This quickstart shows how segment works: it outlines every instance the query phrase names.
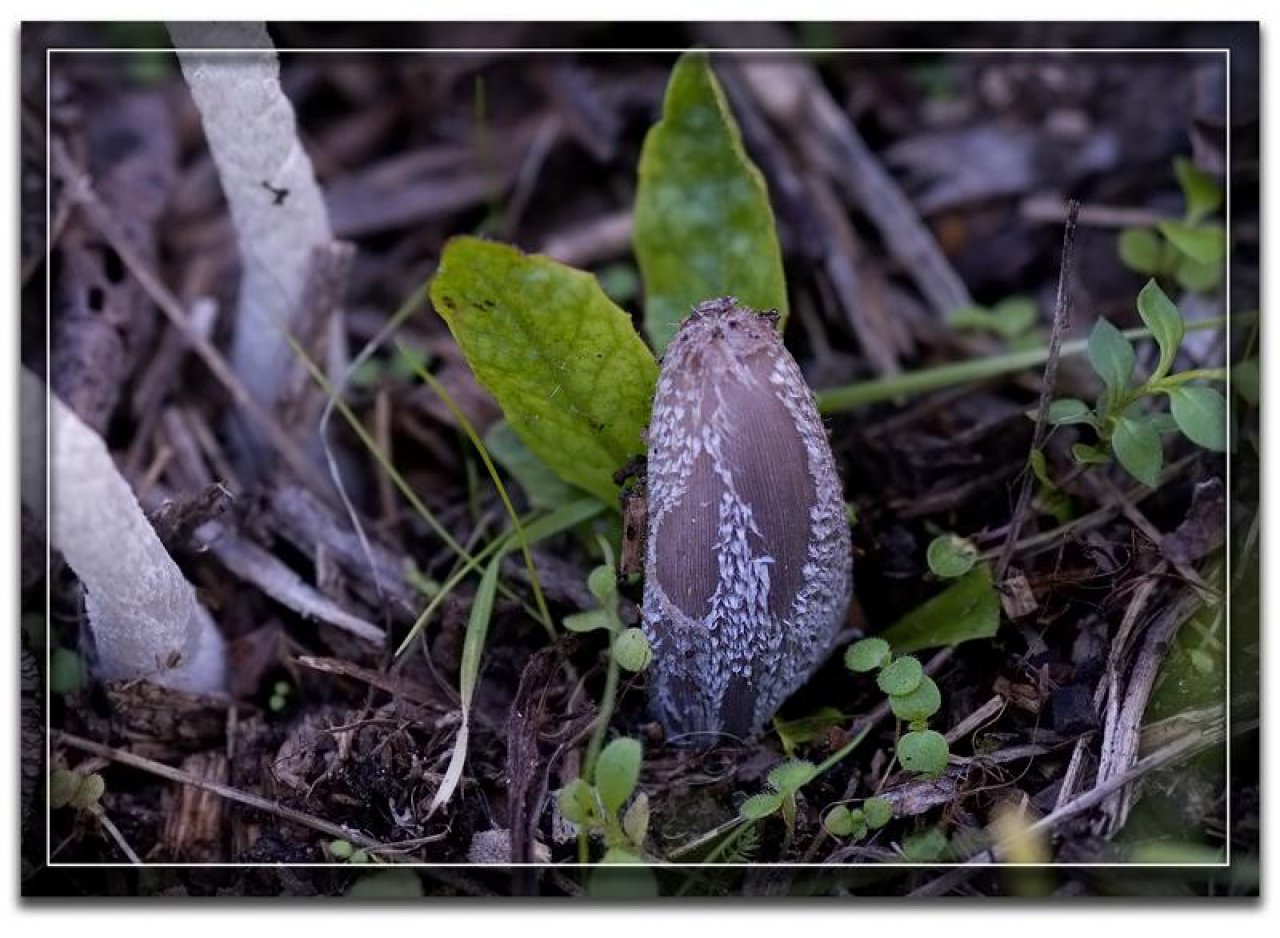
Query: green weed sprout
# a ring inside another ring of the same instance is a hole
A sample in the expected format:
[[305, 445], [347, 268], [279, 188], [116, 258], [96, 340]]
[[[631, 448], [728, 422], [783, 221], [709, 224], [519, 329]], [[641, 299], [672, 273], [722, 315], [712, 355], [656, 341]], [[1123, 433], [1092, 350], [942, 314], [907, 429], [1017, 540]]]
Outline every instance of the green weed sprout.
[[352, 843], [346, 840], [339, 839], [328, 842], [326, 846], [328, 853], [336, 859], [355, 865], [367, 864], [373, 861], [367, 850], [355, 847]]
[[880, 638], [868, 638], [855, 643], [847, 649], [844, 660], [846, 667], [857, 673], [878, 671], [877, 685], [888, 696], [891, 709], [895, 716], [908, 723], [909, 731], [899, 737], [896, 749], [899, 762], [909, 771], [928, 776], [937, 776], [945, 769], [949, 752], [948, 744], [942, 734], [928, 728], [928, 719], [941, 708], [941, 695], [936, 683], [926, 674], [919, 660], [909, 654], [894, 658], [888, 642]]
[[[1163, 466], [1162, 434], [1178, 431], [1201, 448], [1221, 452], [1227, 449], [1227, 408], [1223, 393], [1200, 382], [1226, 380], [1226, 368], [1199, 369], [1170, 373], [1187, 326], [1175, 305], [1153, 278], [1144, 286], [1137, 299], [1138, 312], [1155, 339], [1160, 353], [1157, 367], [1146, 381], [1134, 382], [1136, 356], [1131, 341], [1107, 320], [1099, 319], [1088, 341], [1088, 359], [1105, 386], [1094, 407], [1072, 397], [1053, 401], [1047, 416], [1053, 426], [1085, 425], [1096, 433], [1096, 443], [1077, 442], [1072, 448], [1072, 456], [1078, 464], [1107, 464], [1113, 456], [1130, 475], [1147, 486], [1157, 488]], [[1169, 400], [1169, 412], [1155, 411], [1148, 405], [1163, 396]]]
[[1183, 219], [1162, 221], [1151, 227], [1129, 227], [1120, 232], [1117, 247], [1122, 262], [1136, 272], [1175, 281], [1180, 287], [1193, 292], [1208, 292], [1217, 288], [1223, 278], [1226, 247], [1226, 234], [1223, 225], [1209, 219], [1223, 203], [1223, 192], [1217, 182], [1180, 156], [1173, 165], [1185, 198], [1186, 207]]
[[740, 808], [740, 816], [747, 820], [760, 820], [780, 811], [789, 831], [793, 830], [796, 816], [796, 796], [799, 790], [819, 773], [817, 767], [810, 761], [793, 759], [782, 762], [771, 769], [766, 780], [770, 790], [748, 798]]
[[594, 766], [594, 785], [581, 778], [575, 779], [559, 792], [558, 801], [561, 814], [572, 823], [588, 838], [594, 837], [602, 840], [606, 849], [604, 863], [639, 862], [643, 856], [650, 816], [649, 801], [646, 793], [636, 791], [642, 757], [642, 746], [637, 740], [623, 737], [614, 740], [602, 750]]
[[988, 308], [977, 304], [954, 311], [948, 315], [947, 321], [955, 330], [990, 333], [1002, 339], [1011, 350], [1018, 351], [1036, 347], [1040, 341], [1035, 328], [1039, 318], [1039, 312], [1034, 300], [1024, 296], [1011, 296]]
[[851, 808], [843, 804], [834, 805], [823, 817], [823, 827], [830, 834], [835, 837], [859, 840], [867, 836], [870, 831], [880, 829], [889, 823], [893, 815], [892, 803], [887, 799], [878, 796], [865, 799], [860, 807]]

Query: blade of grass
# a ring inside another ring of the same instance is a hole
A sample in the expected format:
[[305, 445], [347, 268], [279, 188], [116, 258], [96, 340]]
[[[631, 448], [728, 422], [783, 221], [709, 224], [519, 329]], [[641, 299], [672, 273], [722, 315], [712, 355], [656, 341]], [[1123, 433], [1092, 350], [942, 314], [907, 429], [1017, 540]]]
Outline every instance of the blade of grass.
[[445, 774], [428, 810], [428, 817], [449, 800], [460, 782], [467, 752], [471, 706], [479, 674], [480, 660], [490, 623], [498, 584], [498, 575], [503, 554], [500, 552], [490, 560], [481, 578], [468, 618], [461, 657], [459, 690], [460, 696], [461, 722]]
[[[1050, 355], [1047, 346], [914, 371], [886, 378], [852, 384], [820, 391], [816, 395], [819, 411], [825, 414], [837, 413], [876, 403], [891, 401], [901, 397], [928, 392], [1016, 373], [1045, 363]], [[1243, 317], [1233, 316], [1201, 320], [1186, 324], [1187, 331], [1213, 329], [1245, 321]], [[1087, 338], [1062, 343], [1060, 357], [1079, 355], [1087, 350]], [[1125, 330], [1122, 334], [1131, 339], [1151, 338], [1150, 330], [1143, 328]]]
[[[569, 529], [600, 514], [606, 509], [597, 499], [584, 497], [524, 525], [525, 539], [531, 545]], [[478, 568], [485, 559], [500, 551], [499, 561], [510, 547], [508, 536], [500, 536], [475, 555], [467, 557], [463, 565], [448, 578], [412, 627], [396, 652], [397, 656], [401, 655], [425, 626], [431, 615], [464, 577]]]
[[556, 634], [540, 583], [523, 526], [499, 474], [486, 447], [472, 424], [456, 405], [447, 391], [423, 364], [407, 353], [401, 342], [397, 341], [397, 348], [402, 357], [413, 369], [420, 379], [430, 386], [446, 405], [475, 448], [487, 471], [511, 520], [514, 533], [520, 545], [541, 621], [553, 642]]
[[[493, 611], [501, 563], [506, 554], [515, 549], [515, 535], [510, 534], [493, 542], [497, 546], [482, 575], [468, 618], [460, 663], [459, 690], [461, 722], [444, 778], [432, 801], [428, 814], [432, 814], [449, 800], [460, 782], [468, 747], [471, 706], [479, 675], [481, 659]], [[524, 528], [526, 543], [531, 544], [566, 530], [601, 513], [605, 505], [594, 499], [583, 499], [555, 512], [537, 519]]]

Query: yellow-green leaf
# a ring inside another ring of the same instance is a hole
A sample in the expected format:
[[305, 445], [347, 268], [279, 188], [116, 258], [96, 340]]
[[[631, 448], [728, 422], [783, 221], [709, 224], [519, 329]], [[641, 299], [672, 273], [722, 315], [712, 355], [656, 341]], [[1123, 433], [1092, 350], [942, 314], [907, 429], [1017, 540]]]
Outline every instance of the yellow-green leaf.
[[649, 416], [658, 367], [625, 313], [611, 302], [591, 276], [540, 256], [527, 256], [512, 247], [463, 236], [448, 242], [430, 290], [432, 303], [448, 325], [480, 383], [493, 394], [522, 443], [562, 479], [613, 506], [618, 494], [613, 473], [643, 449], [642, 432]]
[[787, 312], [786, 291], [780, 250], [765, 181], [744, 150], [737, 125], [704, 52], [690, 52], [678, 60], [668, 84], [661, 121], [648, 132], [641, 156], [634, 216], [634, 246], [644, 283], [646, 299], [645, 326], [655, 350], [660, 354], [692, 307], [708, 299], [732, 294], [745, 306], [759, 310], [778, 309], [780, 330]]

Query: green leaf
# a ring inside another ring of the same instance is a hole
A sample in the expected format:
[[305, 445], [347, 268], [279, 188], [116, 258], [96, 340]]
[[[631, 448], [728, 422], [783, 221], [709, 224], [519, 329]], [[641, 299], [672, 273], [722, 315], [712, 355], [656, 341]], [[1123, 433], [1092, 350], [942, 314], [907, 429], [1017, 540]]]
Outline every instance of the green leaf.
[[595, 785], [605, 809], [611, 813], [616, 813], [633, 793], [638, 779], [642, 755], [642, 747], [638, 740], [622, 737], [614, 740], [605, 747], [598, 757], [595, 769]]
[[639, 792], [624, 814], [622, 821], [623, 831], [631, 842], [638, 848], [642, 848], [647, 834], [650, 818], [650, 805], [647, 793]]
[[847, 837], [852, 833], [854, 826], [850, 810], [847, 806], [837, 805], [827, 812], [822, 821], [824, 827], [829, 834], [836, 837]]
[[1223, 199], [1223, 191], [1220, 185], [1208, 174], [1195, 167], [1191, 161], [1183, 157], [1177, 157], [1174, 163], [1174, 168], [1187, 203], [1187, 216], [1190, 221], [1195, 222], [1213, 213], [1221, 206]]
[[1152, 377], [1153, 381], [1168, 374], [1182, 342], [1185, 331], [1185, 324], [1176, 306], [1152, 278], [1141, 290], [1137, 299], [1137, 308], [1141, 318], [1157, 342], [1160, 352], [1158, 365]]
[[1194, 225], [1173, 221], [1163, 221], [1158, 223], [1159, 230], [1181, 253], [1202, 264], [1216, 264], [1224, 258], [1226, 243], [1224, 230], [1218, 225]]
[[1127, 388], [1135, 366], [1136, 358], [1131, 342], [1105, 318], [1100, 318], [1091, 333], [1088, 342], [1088, 357], [1095, 371], [1113, 394]]
[[767, 782], [776, 791], [780, 793], [793, 793], [813, 779], [817, 773], [816, 766], [812, 763], [805, 760], [789, 760], [778, 764], [771, 769], [767, 776]]
[[1036, 324], [1039, 318], [1039, 312], [1035, 301], [1027, 297], [1014, 296], [1000, 301], [992, 310], [997, 332], [1006, 339], [1013, 339], [1028, 333]]
[[974, 639], [989, 638], [996, 634], [1000, 620], [1000, 605], [992, 582], [990, 565], [983, 563], [952, 584], [942, 593], [909, 612], [882, 634], [897, 653], [906, 653], [921, 649], [958, 643]]
[[891, 649], [889, 643], [881, 638], [867, 638], [856, 642], [847, 649], [845, 654], [844, 663], [849, 670], [860, 673], [868, 672], [883, 667], [888, 664], [891, 659]]
[[748, 799], [742, 804], [739, 812], [741, 817], [748, 820], [759, 820], [777, 812], [782, 805], [782, 795], [775, 792], [756, 794]]
[[1163, 463], [1163, 452], [1159, 434], [1147, 419], [1123, 416], [1118, 418], [1112, 438], [1112, 448], [1122, 467], [1134, 478], [1152, 488], [1157, 487]]
[[561, 790], [557, 799], [561, 814], [569, 821], [580, 826], [588, 825], [596, 815], [597, 807], [594, 789], [581, 778], [576, 778]]
[[1226, 432], [1226, 401], [1222, 394], [1214, 388], [1184, 385], [1173, 389], [1170, 393], [1170, 407], [1173, 418], [1185, 436], [1194, 443], [1206, 449], [1221, 452], [1226, 450], [1227, 443]]
[[515, 479], [525, 493], [531, 507], [552, 510], [571, 503], [583, 497], [583, 492], [563, 480], [525, 446], [506, 420], [497, 420], [484, 435], [484, 442], [494, 460]]
[[[1073, 398], [1064, 398], [1051, 402], [1046, 417], [1048, 423], [1055, 426], [1061, 426], [1094, 422], [1091, 408], [1083, 401]], [[1027, 414], [1033, 421], [1038, 416], [1034, 410]]]
[[1185, 255], [1181, 255], [1178, 261], [1174, 274], [1177, 283], [1189, 292], [1208, 293], [1217, 288], [1224, 275], [1224, 268], [1220, 260], [1205, 264]]
[[945, 738], [935, 730], [921, 730], [909, 732], [900, 737], [897, 746], [898, 759], [906, 770], [927, 775], [936, 775], [941, 773], [946, 767], [949, 748]]
[[922, 682], [924, 676], [923, 667], [915, 657], [905, 656], [895, 660], [881, 671], [877, 678], [877, 684], [884, 693], [894, 696], [909, 694], [916, 690]]
[[956, 330], [997, 332], [998, 328], [997, 320], [993, 312], [983, 307], [975, 305], [952, 310], [946, 317], [947, 324]]
[[765, 181], [743, 148], [738, 128], [704, 52], [689, 52], [676, 63], [667, 88], [662, 119], [648, 133], [641, 154], [634, 217], [633, 243], [644, 282], [646, 298], [646, 329], [654, 348], [660, 355], [692, 307], [708, 299], [731, 295], [748, 307], [762, 311], [776, 309], [781, 315], [779, 329], [785, 324], [787, 297], [780, 250]]
[[594, 567], [588, 577], [588, 586], [594, 597], [604, 606], [612, 606], [616, 603], [617, 595], [617, 575], [616, 570], [610, 562]]
[[562, 621], [564, 628], [568, 631], [580, 634], [602, 629], [608, 631], [612, 631], [615, 624], [615, 616], [606, 609], [595, 609], [566, 616]]
[[949, 845], [945, 834], [936, 827], [931, 827], [925, 830], [915, 833], [905, 838], [902, 843], [902, 851], [905, 858], [912, 862], [925, 863], [935, 862], [943, 857], [947, 852]]
[[70, 800], [70, 805], [79, 810], [89, 810], [96, 806], [105, 791], [105, 783], [100, 774], [94, 773], [84, 777], [75, 793]]
[[1106, 464], [1110, 462], [1110, 458], [1104, 450], [1088, 444], [1076, 443], [1071, 448], [1071, 454], [1076, 463], [1084, 465], [1095, 464]]
[[364, 899], [409, 899], [420, 898], [425, 894], [418, 874], [412, 869], [399, 867], [374, 872], [361, 877], [346, 890], [345, 897]]
[[893, 804], [887, 799], [878, 796], [866, 799], [862, 806], [865, 819], [869, 827], [873, 829], [880, 829], [889, 823], [893, 816]]
[[354, 846], [348, 841], [339, 839], [331, 841], [328, 845], [328, 850], [331, 855], [338, 859], [349, 859], [355, 851]]
[[1158, 272], [1160, 265], [1160, 245], [1153, 231], [1147, 228], [1126, 228], [1120, 234], [1118, 240], [1118, 252], [1123, 263], [1129, 268], [1139, 273], [1151, 275]]
[[49, 788], [49, 804], [52, 809], [58, 809], [69, 805], [82, 784], [82, 777], [78, 774], [66, 769], [56, 769], [50, 773]]
[[596, 496], [606, 504], [616, 505], [618, 488], [613, 473], [643, 449], [642, 433], [649, 416], [658, 367], [627, 316], [606, 297], [593, 277], [540, 256], [527, 256], [509, 246], [461, 236], [448, 242], [430, 289], [433, 304], [447, 323], [478, 380], [495, 396], [511, 426], [530, 451], [563, 480]]
[[971, 542], [955, 534], [945, 534], [933, 539], [928, 546], [926, 558], [930, 570], [937, 576], [950, 579], [965, 575], [975, 564], [980, 553]]
[[889, 699], [891, 708], [896, 717], [907, 722], [926, 720], [938, 711], [941, 706], [940, 692], [935, 682], [926, 675], [914, 691], [901, 695], [891, 695]]
[[622, 631], [613, 642], [612, 651], [615, 660], [623, 670], [633, 673], [637, 673], [645, 669], [652, 660], [652, 650], [646, 637], [641, 629], [632, 627]]

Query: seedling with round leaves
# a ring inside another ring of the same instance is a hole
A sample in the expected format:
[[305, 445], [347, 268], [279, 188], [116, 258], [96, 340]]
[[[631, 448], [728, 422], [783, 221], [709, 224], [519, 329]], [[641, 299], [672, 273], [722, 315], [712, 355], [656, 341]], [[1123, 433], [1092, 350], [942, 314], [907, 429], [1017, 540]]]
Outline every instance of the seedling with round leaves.
[[897, 718], [907, 723], [910, 729], [900, 737], [897, 744], [897, 758], [906, 770], [927, 776], [938, 776], [946, 767], [949, 751], [945, 738], [935, 731], [928, 729], [928, 720], [942, 707], [940, 690], [915, 657], [907, 655], [894, 658], [887, 642], [879, 638], [868, 638], [855, 643], [846, 650], [845, 664], [852, 671], [863, 674], [878, 669], [877, 685], [888, 697], [891, 710]]
[[[1227, 405], [1223, 393], [1203, 382], [1227, 380], [1226, 368], [1193, 369], [1173, 374], [1172, 369], [1187, 327], [1176, 306], [1152, 278], [1136, 299], [1138, 312], [1157, 343], [1160, 355], [1155, 369], [1146, 381], [1135, 381], [1136, 354], [1130, 340], [1105, 319], [1099, 319], [1089, 337], [1088, 359], [1105, 386], [1093, 407], [1075, 398], [1058, 399], [1051, 404], [1046, 418], [1054, 426], [1087, 425], [1096, 436], [1096, 443], [1075, 443], [1071, 452], [1077, 464], [1108, 464], [1113, 456], [1129, 475], [1150, 488], [1158, 487], [1163, 466], [1163, 434], [1179, 431], [1195, 445], [1218, 453], [1227, 450]], [[1169, 399], [1168, 413], [1154, 408], [1161, 397]]]
[[882, 797], [876, 796], [865, 800], [860, 807], [851, 807], [841, 804], [834, 805], [824, 816], [823, 821], [824, 830], [835, 837], [859, 840], [867, 836], [870, 831], [877, 830], [887, 825], [893, 816], [893, 807], [891, 802]]
[[766, 778], [769, 790], [748, 798], [739, 809], [740, 817], [752, 821], [760, 820], [780, 811], [789, 831], [794, 830], [796, 814], [796, 797], [800, 789], [818, 774], [818, 768], [810, 761], [793, 759], [782, 762], [772, 768]]
[[646, 792], [636, 792], [643, 752], [639, 741], [625, 737], [614, 740], [601, 751], [594, 767], [594, 785], [581, 778], [575, 779], [561, 790], [556, 801], [564, 818], [576, 825], [585, 838], [595, 837], [602, 840], [606, 848], [605, 862], [623, 862], [615, 859], [620, 856], [632, 857], [636, 863], [643, 856], [650, 815], [649, 801]]

